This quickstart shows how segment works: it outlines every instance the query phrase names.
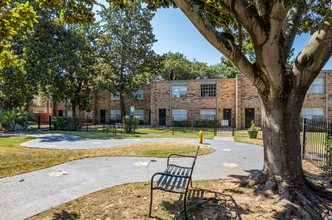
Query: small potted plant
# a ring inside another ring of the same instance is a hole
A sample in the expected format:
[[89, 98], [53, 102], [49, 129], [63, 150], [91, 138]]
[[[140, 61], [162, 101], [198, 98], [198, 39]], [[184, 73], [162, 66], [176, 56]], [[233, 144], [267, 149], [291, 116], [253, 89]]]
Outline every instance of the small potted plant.
[[258, 138], [257, 137], [258, 132], [262, 129], [259, 127], [255, 127], [255, 125], [253, 121], [251, 121], [251, 125], [250, 129], [249, 127], [247, 131], [249, 135], [249, 138], [254, 139]]

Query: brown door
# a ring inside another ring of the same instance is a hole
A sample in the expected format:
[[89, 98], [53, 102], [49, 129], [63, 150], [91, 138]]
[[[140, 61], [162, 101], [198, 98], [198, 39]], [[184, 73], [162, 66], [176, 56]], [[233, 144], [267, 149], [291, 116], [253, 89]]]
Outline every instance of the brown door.
[[166, 109], [159, 109], [159, 125], [166, 125]]
[[100, 120], [101, 124], [104, 124], [106, 121], [106, 111], [104, 110], [100, 110]]
[[231, 123], [232, 119], [231, 121], [232, 117], [232, 110], [230, 109], [223, 109], [223, 120], [228, 120], [228, 126], [231, 126]]
[[251, 121], [254, 121], [255, 119], [255, 117], [254, 108], [246, 108], [245, 111], [245, 128], [250, 128], [251, 126]]

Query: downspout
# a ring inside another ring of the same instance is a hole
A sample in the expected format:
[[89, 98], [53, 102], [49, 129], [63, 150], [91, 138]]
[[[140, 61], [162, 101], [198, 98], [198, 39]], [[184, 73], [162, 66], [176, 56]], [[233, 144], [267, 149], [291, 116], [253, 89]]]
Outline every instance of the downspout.
[[219, 85], [218, 87], [219, 81], [218, 79], [216, 82], [216, 117], [218, 122], [218, 89]]
[[108, 96], [109, 94], [108, 99], [108, 120], [107, 120], [109, 124], [110, 120], [110, 98], [111, 96], [109, 90], [108, 92]]
[[328, 115], [328, 72], [324, 73], [326, 74], [326, 92], [325, 90], [326, 94], [326, 119], [327, 125], [329, 120]]

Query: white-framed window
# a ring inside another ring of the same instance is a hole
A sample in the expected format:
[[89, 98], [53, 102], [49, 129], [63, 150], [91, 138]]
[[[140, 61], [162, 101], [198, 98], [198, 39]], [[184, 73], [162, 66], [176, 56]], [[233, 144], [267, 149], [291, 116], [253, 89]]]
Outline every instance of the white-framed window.
[[216, 97], [216, 84], [201, 84], [201, 97]]
[[121, 114], [121, 110], [110, 110], [110, 119], [117, 120], [121, 120], [122, 119]]
[[132, 92], [132, 95], [138, 99], [136, 100], [144, 100], [144, 90], [142, 89], [135, 92]]
[[203, 119], [214, 120], [216, 117], [216, 109], [201, 109], [201, 119]]
[[112, 101], [120, 100], [120, 91], [119, 93], [117, 90], [116, 95], [114, 95], [111, 93], [110, 101], [111, 100]]
[[173, 109], [172, 112], [172, 116], [174, 121], [182, 121], [187, 119], [187, 109]]
[[324, 74], [319, 74], [315, 80], [314, 81], [309, 88], [307, 92], [307, 94], [324, 93]]
[[139, 116], [140, 118], [140, 120], [144, 120], [144, 110], [142, 109], [140, 110], [134, 110], [134, 116]]
[[187, 96], [187, 86], [185, 85], [178, 85], [176, 86], [172, 86], [172, 98], [186, 98]]
[[324, 108], [302, 108], [302, 117], [305, 118], [309, 119], [310, 120], [318, 120], [316, 121], [324, 120]]
[[67, 111], [67, 115], [68, 117], [72, 117], [72, 111]]

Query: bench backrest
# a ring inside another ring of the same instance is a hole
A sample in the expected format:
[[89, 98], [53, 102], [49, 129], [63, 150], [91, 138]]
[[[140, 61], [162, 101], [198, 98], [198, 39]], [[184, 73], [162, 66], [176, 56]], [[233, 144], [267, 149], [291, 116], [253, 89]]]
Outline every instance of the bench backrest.
[[190, 178], [191, 178], [193, 171], [196, 161], [196, 160], [198, 156], [198, 153], [200, 148], [198, 145], [197, 151], [195, 157], [193, 161], [192, 167], [190, 173]]

